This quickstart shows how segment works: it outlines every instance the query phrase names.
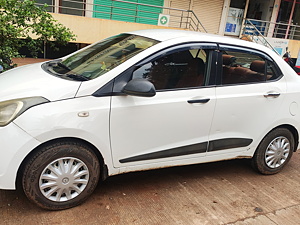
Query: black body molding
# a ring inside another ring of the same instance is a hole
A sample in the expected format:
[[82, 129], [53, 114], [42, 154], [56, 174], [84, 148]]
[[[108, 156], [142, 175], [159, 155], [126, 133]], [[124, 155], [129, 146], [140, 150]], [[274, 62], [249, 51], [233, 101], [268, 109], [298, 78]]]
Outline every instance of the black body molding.
[[196, 144], [169, 149], [151, 153], [140, 155], [135, 156], [119, 160], [120, 163], [126, 163], [131, 162], [148, 160], [164, 158], [194, 154], [209, 152], [214, 151], [218, 151], [235, 148], [241, 147], [245, 147], [251, 144], [253, 140], [252, 139], [240, 138], [227, 138], [223, 139], [215, 140], [208, 142], [204, 142]]

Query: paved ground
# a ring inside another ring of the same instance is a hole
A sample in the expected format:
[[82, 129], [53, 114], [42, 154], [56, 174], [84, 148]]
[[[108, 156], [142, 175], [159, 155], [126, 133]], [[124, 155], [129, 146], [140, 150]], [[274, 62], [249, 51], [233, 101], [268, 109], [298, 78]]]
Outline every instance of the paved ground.
[[270, 176], [264, 176], [256, 173], [251, 168], [248, 160], [236, 160], [189, 166], [126, 174], [112, 177], [99, 185], [91, 197], [82, 205], [69, 210], [54, 212], [42, 210], [29, 202], [21, 191], [0, 191], [0, 224], [18, 225], [29, 224], [137, 224], [145, 225], [192, 224], [227, 224], [242, 225], [246, 224], [265, 225], [291, 225], [300, 224], [300, 151], [293, 155], [292, 160], [281, 173]]
[[238, 225], [245, 224], [274, 224], [291, 225], [300, 224], [300, 152], [297, 152], [284, 170], [278, 174], [270, 176], [263, 176], [253, 171], [248, 160], [236, 160], [205, 164], [125, 174], [112, 177], [99, 185], [91, 197], [83, 204], [72, 209], [55, 212], [42, 210], [29, 202], [21, 191], [0, 191], [0, 224], [137, 224], [234, 224]]

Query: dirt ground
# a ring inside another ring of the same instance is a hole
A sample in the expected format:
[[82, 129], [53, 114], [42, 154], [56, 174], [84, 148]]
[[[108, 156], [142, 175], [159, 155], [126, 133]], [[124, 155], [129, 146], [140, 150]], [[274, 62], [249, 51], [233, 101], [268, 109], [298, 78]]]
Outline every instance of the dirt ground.
[[85, 203], [77, 207], [62, 211], [46, 211], [39, 208], [29, 202], [21, 191], [0, 191], [0, 224], [126, 224], [207, 224], [264, 224], [274, 224], [291, 225], [300, 224], [300, 151], [294, 154], [291, 160], [281, 173], [269, 176], [260, 175], [253, 171], [248, 160], [236, 160], [148, 171], [125, 174], [112, 177], [99, 184], [96, 190]]
[[33, 58], [13, 58], [12, 60], [14, 64], [17, 64], [17, 66], [21, 66], [29, 64], [42, 62], [50, 60], [49, 59]]

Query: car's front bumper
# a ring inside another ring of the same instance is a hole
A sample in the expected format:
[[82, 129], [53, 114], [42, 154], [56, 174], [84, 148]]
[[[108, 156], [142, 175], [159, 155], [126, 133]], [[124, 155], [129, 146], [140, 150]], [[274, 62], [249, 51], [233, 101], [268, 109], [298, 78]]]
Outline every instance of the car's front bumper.
[[18, 170], [21, 164], [24, 159], [28, 154], [28, 153], [41, 143], [39, 142], [13, 123], [11, 123], [4, 127], [0, 127], [0, 189], [16, 189], [16, 178]]

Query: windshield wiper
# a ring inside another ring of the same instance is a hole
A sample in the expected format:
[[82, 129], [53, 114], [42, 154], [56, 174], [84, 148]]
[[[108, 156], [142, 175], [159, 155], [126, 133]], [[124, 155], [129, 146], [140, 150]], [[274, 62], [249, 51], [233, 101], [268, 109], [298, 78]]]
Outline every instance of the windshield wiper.
[[70, 78], [74, 80], [81, 81], [87, 81], [91, 79], [89, 78], [81, 75], [75, 74], [65, 74], [65, 77], [66, 75], [69, 79]]
[[[69, 67], [59, 61], [53, 61], [46, 64], [44, 65], [48, 67], [46, 70], [52, 74], [59, 77], [65, 77], [70, 78], [70, 80], [82, 81], [86, 81], [91, 80], [91, 78], [83, 76], [84, 75], [76, 74], [69, 71], [72, 71]], [[66, 71], [57, 71], [57, 69], [54, 69], [55, 67], [57, 68], [59, 67], [64, 69]], [[50, 71], [49, 68], [50, 67], [52, 68]]]
[[69, 71], [71, 71], [71, 69], [67, 66], [60, 62], [57, 62], [56, 64], [61, 67]]

